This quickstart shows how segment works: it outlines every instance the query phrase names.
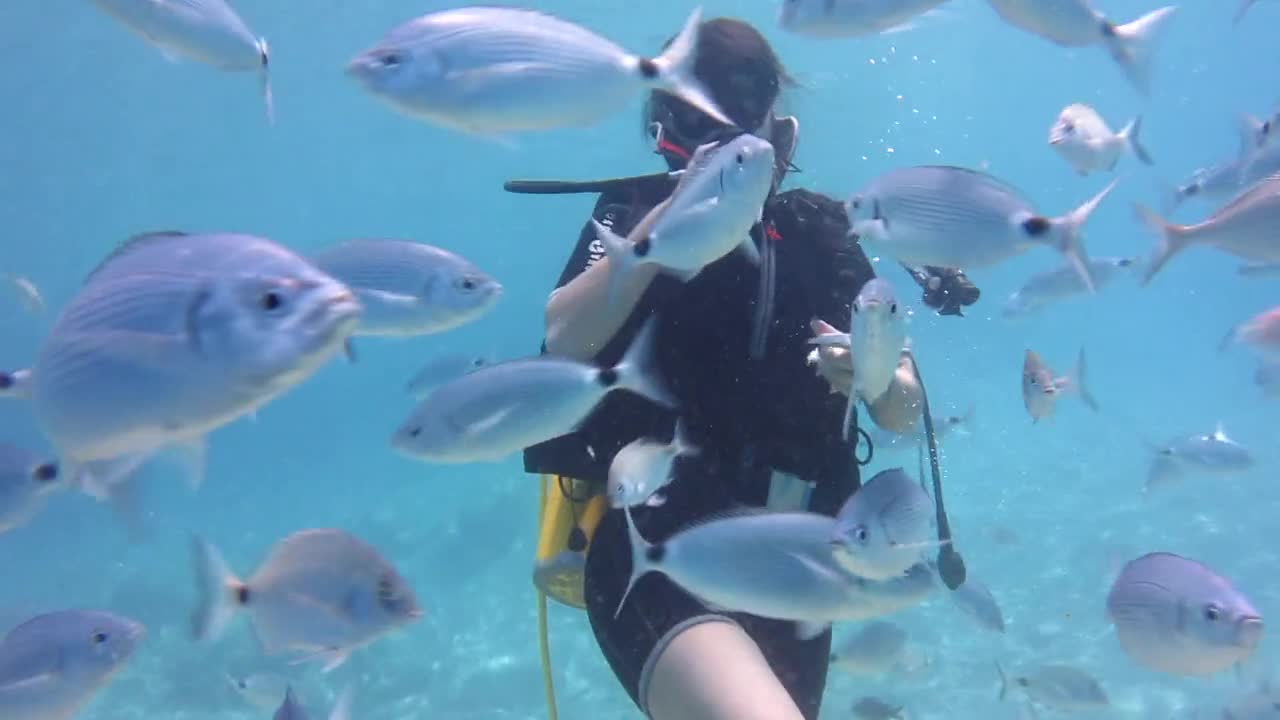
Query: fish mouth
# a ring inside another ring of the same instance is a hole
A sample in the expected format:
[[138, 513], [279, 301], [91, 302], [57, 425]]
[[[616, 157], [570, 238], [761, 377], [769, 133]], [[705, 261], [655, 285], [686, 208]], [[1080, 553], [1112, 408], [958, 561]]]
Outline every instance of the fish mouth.
[[1251, 648], [1256, 647], [1260, 641], [1264, 628], [1264, 624], [1263, 620], [1260, 616], [1252, 615], [1241, 618], [1238, 622], [1238, 639], [1239, 643], [1242, 647]]

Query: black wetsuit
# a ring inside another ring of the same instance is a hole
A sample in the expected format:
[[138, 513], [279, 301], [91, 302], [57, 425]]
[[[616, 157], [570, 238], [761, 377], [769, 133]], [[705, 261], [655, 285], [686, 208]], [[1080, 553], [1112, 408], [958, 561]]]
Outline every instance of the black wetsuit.
[[[828, 197], [794, 189], [771, 198], [755, 239], [773, 244], [776, 274], [773, 315], [762, 357], [751, 358], [749, 350], [761, 272], [738, 250], [713, 263], [687, 284], [660, 272], [620, 331], [594, 360], [605, 367], [619, 360], [645, 319], [657, 312], [656, 365], [680, 406], [674, 413], [626, 391], [610, 394], [578, 431], [526, 450], [525, 470], [606, 482], [608, 467], [617, 451], [635, 438], [671, 439], [677, 415], [683, 419], [699, 455], [678, 457], [665, 504], [657, 508], [638, 507], [632, 512], [639, 530], [650, 542], [659, 542], [694, 522], [731, 507], [766, 505], [772, 468], [815, 482], [808, 508], [832, 516], [860, 483], [854, 447], [840, 436], [845, 400], [807, 365], [812, 317], [847, 331], [851, 299], [874, 273], [862, 250], [847, 237], [848, 223], [841, 205]], [[655, 645], [674, 627], [695, 617], [717, 614], [657, 572], [640, 579], [616, 620], [613, 615], [630, 573], [630, 549], [623, 513], [612, 509], [599, 524], [587, 557], [585, 593], [591, 624], [603, 652], [629, 694], [641, 707], [640, 675]], [[798, 640], [796, 624], [729, 613], [751, 635], [806, 718], [816, 720], [825, 684], [831, 639], [830, 631], [808, 641]], [[593, 217], [623, 236], [672, 190], [669, 181], [644, 181], [600, 196]], [[604, 255], [588, 222], [557, 286], [567, 283]]]

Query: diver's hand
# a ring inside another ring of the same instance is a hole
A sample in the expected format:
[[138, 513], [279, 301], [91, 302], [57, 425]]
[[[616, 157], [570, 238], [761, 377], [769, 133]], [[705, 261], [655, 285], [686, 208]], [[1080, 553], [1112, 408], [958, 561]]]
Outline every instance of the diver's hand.
[[[847, 397], [851, 390], [853, 372], [849, 349], [843, 347], [831, 346], [819, 346], [810, 353], [807, 361], [809, 365], [814, 366], [818, 375], [828, 382], [832, 393], [840, 393]], [[811, 330], [815, 337], [831, 334], [842, 334], [834, 327], [819, 319], [812, 319]]]

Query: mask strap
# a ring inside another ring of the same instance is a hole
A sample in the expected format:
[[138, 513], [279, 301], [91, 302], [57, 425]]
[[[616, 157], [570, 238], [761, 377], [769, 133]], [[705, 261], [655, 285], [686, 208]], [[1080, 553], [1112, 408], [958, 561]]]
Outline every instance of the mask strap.
[[649, 130], [655, 139], [655, 153], [660, 154], [671, 154], [687, 162], [691, 157], [691, 153], [678, 145], [667, 140], [666, 133], [664, 125], [660, 122], [655, 121], [650, 123]]

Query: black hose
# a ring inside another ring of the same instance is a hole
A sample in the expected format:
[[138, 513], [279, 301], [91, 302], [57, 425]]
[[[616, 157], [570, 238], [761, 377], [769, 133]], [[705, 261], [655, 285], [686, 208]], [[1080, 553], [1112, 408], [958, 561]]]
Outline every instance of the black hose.
[[955, 548], [947, 515], [944, 506], [939, 453], [926, 389], [914, 355], [908, 351], [910, 355], [914, 376], [921, 390], [922, 410], [929, 452], [937, 523], [940, 546], [937, 559], [938, 574], [948, 588], [954, 591], [964, 583], [967, 573], [963, 559]]

